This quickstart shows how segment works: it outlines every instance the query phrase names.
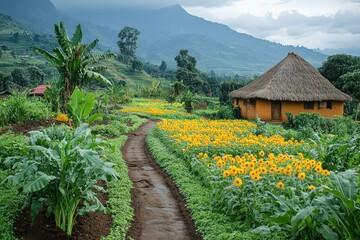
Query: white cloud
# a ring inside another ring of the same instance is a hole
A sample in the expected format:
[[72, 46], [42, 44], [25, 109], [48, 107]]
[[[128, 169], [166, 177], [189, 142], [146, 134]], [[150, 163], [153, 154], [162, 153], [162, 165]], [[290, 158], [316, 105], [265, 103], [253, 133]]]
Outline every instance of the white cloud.
[[210, 20], [223, 23], [240, 32], [244, 32], [257, 37], [285, 44], [298, 45], [313, 48], [332, 48], [357, 47], [360, 36], [360, 1], [356, 0], [329, 0], [325, 1], [305, 0], [275, 0], [271, 1], [265, 0], [244, 0], [235, 2], [228, 6], [216, 7], [206, 7], [202, 6], [192, 7], [186, 7], [187, 11], [192, 14], [203, 17]]
[[110, 7], [148, 7], [155, 8], [178, 4], [182, 5], [188, 12], [194, 15], [202, 17], [208, 20], [223, 23], [238, 31], [247, 33], [256, 37], [262, 38], [286, 44], [300, 45], [312, 48], [338, 48], [358, 46], [360, 33], [360, 0], [130, 0], [51, 0], [58, 9], [66, 8], [91, 7], [103, 8]]

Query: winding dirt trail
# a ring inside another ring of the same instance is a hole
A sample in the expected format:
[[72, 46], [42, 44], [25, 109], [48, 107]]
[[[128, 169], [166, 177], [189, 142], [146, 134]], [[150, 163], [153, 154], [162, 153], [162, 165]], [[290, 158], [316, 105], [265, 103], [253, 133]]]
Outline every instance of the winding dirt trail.
[[156, 124], [156, 120], [150, 120], [145, 123], [136, 131], [128, 135], [128, 139], [121, 151], [129, 169], [129, 176], [133, 183], [132, 196], [132, 204], [135, 210], [135, 217], [128, 235], [136, 240], [193, 240], [202, 239], [200, 235], [196, 231], [195, 227], [185, 206], [185, 201], [168, 175], [164, 173], [154, 161], [148, 152], [145, 141], [146, 135]]

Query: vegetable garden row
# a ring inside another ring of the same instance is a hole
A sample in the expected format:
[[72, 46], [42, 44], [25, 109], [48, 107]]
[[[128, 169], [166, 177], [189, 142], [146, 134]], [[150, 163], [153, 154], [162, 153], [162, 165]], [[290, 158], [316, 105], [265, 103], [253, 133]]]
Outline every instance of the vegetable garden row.
[[[132, 218], [132, 210], [130, 204], [130, 193], [131, 183], [127, 175], [127, 168], [118, 150], [126, 140], [124, 134], [134, 130], [146, 120], [129, 114], [133, 113], [162, 119], [147, 137], [147, 143], [151, 153], [162, 168], [169, 173], [184, 196], [198, 231], [207, 239], [358, 239], [360, 235], [360, 200], [359, 193], [360, 143], [359, 124], [346, 118], [335, 118], [326, 122], [326, 128], [317, 124], [321, 119], [314, 115], [299, 115], [297, 120], [287, 129], [279, 125], [270, 125], [258, 120], [254, 122], [243, 120], [210, 120], [202, 118], [199, 113], [186, 114], [181, 104], [168, 104], [162, 100], [134, 99], [132, 103], [103, 117], [106, 123], [90, 126], [81, 123], [92, 116], [78, 113], [78, 125], [73, 129], [68, 126], [56, 126], [31, 133], [29, 137], [11, 134], [0, 135], [0, 179], [3, 183], [0, 188], [0, 239], [16, 239], [13, 232], [13, 223], [22, 203], [30, 205], [34, 213], [44, 206], [55, 215], [60, 227], [71, 232], [72, 224], [77, 216], [93, 210], [105, 210], [112, 215], [112, 225], [109, 236], [104, 239], [124, 239]], [[108, 181], [109, 198], [106, 210], [96, 198], [94, 189], [102, 190], [96, 184], [97, 180]], [[57, 115], [57, 121], [68, 121], [67, 115]], [[79, 94], [79, 99], [86, 99], [85, 95]], [[76, 208], [80, 198], [83, 204]]]

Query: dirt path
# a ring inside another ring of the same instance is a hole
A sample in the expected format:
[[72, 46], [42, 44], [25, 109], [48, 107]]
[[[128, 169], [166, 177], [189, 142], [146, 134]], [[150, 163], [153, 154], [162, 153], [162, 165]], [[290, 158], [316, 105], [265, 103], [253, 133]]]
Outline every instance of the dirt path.
[[133, 182], [132, 197], [132, 204], [135, 210], [135, 217], [128, 235], [137, 240], [182, 240], [189, 239], [193, 240], [202, 239], [195, 229], [185, 205], [185, 201], [172, 181], [156, 164], [148, 152], [145, 141], [146, 135], [156, 124], [155, 120], [150, 120], [145, 123], [135, 132], [128, 135], [128, 139], [125, 145], [122, 149], [123, 156], [129, 168], [129, 174], [130, 178]]

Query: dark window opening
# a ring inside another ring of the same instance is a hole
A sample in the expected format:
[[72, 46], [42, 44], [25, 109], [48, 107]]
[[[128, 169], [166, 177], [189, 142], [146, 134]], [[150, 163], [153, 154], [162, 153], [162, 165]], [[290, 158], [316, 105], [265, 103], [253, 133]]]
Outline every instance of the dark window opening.
[[304, 109], [313, 110], [314, 108], [314, 102], [304, 102]]
[[332, 101], [326, 101], [326, 108], [328, 109], [332, 109]]

